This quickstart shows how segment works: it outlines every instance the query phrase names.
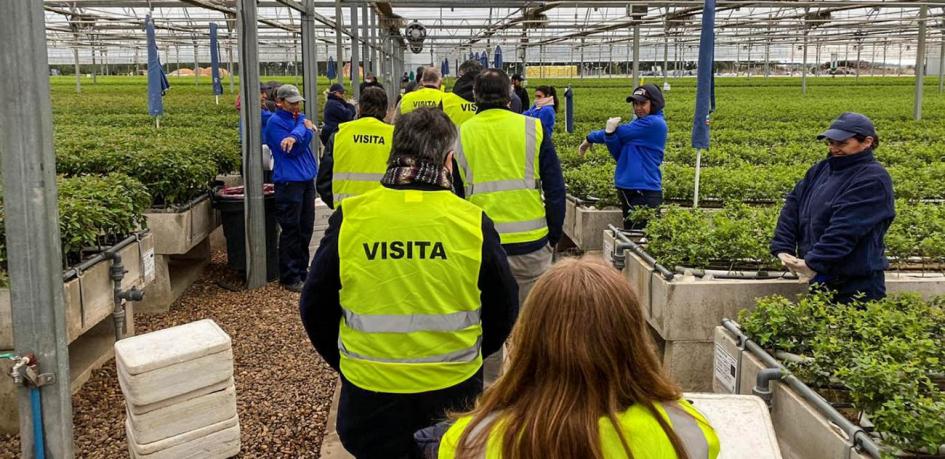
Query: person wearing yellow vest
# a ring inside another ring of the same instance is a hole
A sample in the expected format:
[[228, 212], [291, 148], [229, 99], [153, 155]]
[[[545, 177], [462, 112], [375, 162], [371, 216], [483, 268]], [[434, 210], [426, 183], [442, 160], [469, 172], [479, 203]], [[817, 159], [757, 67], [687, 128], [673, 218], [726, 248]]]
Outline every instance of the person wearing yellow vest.
[[452, 458], [555, 458], [716, 459], [720, 451], [720, 440], [705, 416], [684, 399], [680, 388], [666, 375], [651, 344], [637, 296], [619, 272], [596, 257], [563, 259], [540, 278], [525, 303], [510, 338], [511, 350], [509, 371], [483, 394], [472, 411], [452, 415], [453, 420], [417, 431], [414, 438], [425, 457]]
[[[494, 220], [504, 248], [509, 256], [509, 263], [518, 284], [521, 305], [537, 278], [552, 265], [553, 247], [561, 239], [565, 210], [565, 189], [561, 166], [550, 138], [544, 135], [539, 120], [509, 111], [511, 82], [503, 70], [489, 69], [479, 73], [473, 81], [478, 113], [462, 125], [455, 159], [459, 173], [454, 178], [457, 193], [479, 206]], [[485, 378], [488, 385], [498, 376], [502, 360], [500, 352], [486, 362]]]
[[431, 67], [425, 67], [422, 76], [419, 80], [420, 86], [415, 90], [407, 93], [403, 95], [397, 108], [394, 115], [402, 115], [423, 107], [443, 109], [443, 98], [445, 94], [440, 88], [442, 77], [438, 69]]
[[376, 87], [368, 87], [361, 93], [358, 105], [358, 116], [356, 120], [340, 124], [338, 131], [329, 138], [319, 169], [316, 185], [317, 191], [322, 199], [330, 208], [334, 208], [345, 198], [358, 195], [380, 187], [380, 180], [386, 171], [391, 148], [394, 127], [383, 122], [387, 112], [388, 100], [383, 89]]
[[452, 91], [444, 96], [443, 103], [443, 108], [448, 117], [459, 127], [466, 121], [475, 115], [477, 108], [475, 104], [475, 97], [473, 93], [473, 82], [476, 76], [481, 72], [483, 68], [480, 62], [476, 60], [468, 60], [460, 65], [457, 71], [458, 78], [453, 86]]
[[456, 142], [457, 129], [439, 109], [419, 109], [404, 116], [395, 124], [390, 161], [380, 188], [343, 200], [331, 218], [300, 299], [301, 320], [315, 349], [329, 365], [341, 374], [337, 430], [344, 447], [358, 458], [389, 458], [412, 457], [415, 450], [412, 433], [447, 417], [445, 413], [469, 409], [482, 388], [482, 358], [497, 351], [508, 336], [517, 314], [517, 289], [493, 222], [482, 209], [460, 198], [451, 191], [452, 150]]

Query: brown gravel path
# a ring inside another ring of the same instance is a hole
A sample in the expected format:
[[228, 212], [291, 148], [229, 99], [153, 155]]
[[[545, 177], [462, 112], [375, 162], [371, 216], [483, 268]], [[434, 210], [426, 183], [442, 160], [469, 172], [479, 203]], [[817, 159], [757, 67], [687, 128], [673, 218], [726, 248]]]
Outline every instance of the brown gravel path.
[[[217, 285], [218, 280], [234, 285], [239, 282], [235, 273], [226, 267], [225, 253], [217, 251], [205, 273], [166, 314], [136, 316], [136, 332], [143, 333], [207, 318], [215, 320], [232, 338], [235, 361], [235, 375], [242, 443], [241, 458], [318, 458], [337, 376], [314, 351], [300, 322], [298, 311], [298, 295], [281, 289], [276, 282], [255, 291], [232, 292]], [[116, 377], [114, 360], [110, 360], [103, 368], [94, 372], [92, 377], [73, 398], [75, 451], [77, 458], [128, 458], [124, 426], [124, 400]], [[0, 459], [14, 458], [19, 455], [19, 437], [0, 435]]]

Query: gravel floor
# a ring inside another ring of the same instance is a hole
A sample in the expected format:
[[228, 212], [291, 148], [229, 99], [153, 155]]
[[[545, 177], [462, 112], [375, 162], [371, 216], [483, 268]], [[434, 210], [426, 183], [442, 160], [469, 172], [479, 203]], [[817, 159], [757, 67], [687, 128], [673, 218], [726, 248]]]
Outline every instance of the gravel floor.
[[[289, 458], [318, 457], [337, 376], [314, 351], [306, 336], [298, 315], [298, 295], [284, 290], [275, 283], [259, 290], [233, 292], [218, 286], [217, 281], [234, 285], [240, 282], [235, 273], [227, 268], [225, 252], [216, 252], [205, 273], [165, 315], [136, 316], [136, 332], [143, 333], [207, 318], [215, 320], [232, 338], [235, 361], [235, 375], [242, 444], [241, 457]], [[73, 398], [75, 451], [78, 458], [119, 458], [128, 456], [124, 428], [124, 401], [116, 376], [114, 359], [102, 366]], [[0, 458], [16, 458], [19, 454], [18, 436], [0, 436]]]

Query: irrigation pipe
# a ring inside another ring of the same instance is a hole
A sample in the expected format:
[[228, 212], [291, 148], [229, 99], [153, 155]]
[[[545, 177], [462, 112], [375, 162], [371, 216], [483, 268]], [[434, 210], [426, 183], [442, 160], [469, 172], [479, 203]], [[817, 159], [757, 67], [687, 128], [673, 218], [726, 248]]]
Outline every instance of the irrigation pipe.
[[97, 263], [104, 260], [109, 259], [117, 252], [134, 242], [140, 239], [141, 236], [147, 234], [150, 230], [147, 229], [132, 235], [98, 253], [94, 256], [63, 272], [63, 281], [66, 282], [78, 276], [79, 273], [88, 269]]
[[735, 270], [731, 271], [677, 267], [675, 271], [679, 274], [691, 273], [693, 276], [701, 278], [709, 275], [716, 279], [756, 279], [761, 280], [784, 279], [797, 280], [796, 274], [785, 271], [784, 272], [778, 271], [773, 272], [767, 271], [739, 271]]
[[615, 245], [615, 252], [613, 256], [615, 265], [619, 264], [618, 268], [622, 269], [625, 262], [623, 252], [625, 250], [630, 250], [638, 256], [645, 262], [649, 264], [667, 280], [672, 280], [676, 275], [664, 266], [660, 264], [651, 256], [647, 253], [637, 244], [624, 235], [620, 230], [613, 225], [608, 225], [618, 242]]
[[813, 405], [817, 411], [842, 429], [849, 438], [854, 447], [865, 452], [875, 459], [881, 459], [880, 448], [863, 428], [849, 421], [822, 397], [783, 367], [779, 361], [769, 354], [756, 343], [750, 340], [741, 330], [737, 323], [729, 319], [722, 319], [722, 326], [736, 337], [739, 347], [746, 348], [762, 361], [768, 368], [781, 370], [783, 375], [780, 381], [795, 391], [805, 400]]

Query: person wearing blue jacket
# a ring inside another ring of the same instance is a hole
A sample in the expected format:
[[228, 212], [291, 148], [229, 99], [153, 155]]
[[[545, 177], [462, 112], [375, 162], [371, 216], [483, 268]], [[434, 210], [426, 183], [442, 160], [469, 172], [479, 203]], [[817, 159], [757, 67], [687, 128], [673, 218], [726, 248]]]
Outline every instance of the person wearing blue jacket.
[[660, 90], [654, 85], [646, 84], [635, 89], [626, 101], [632, 103], [636, 118], [628, 123], [619, 125], [620, 117], [608, 119], [606, 129], [591, 132], [578, 149], [582, 157], [593, 144], [605, 144], [617, 163], [614, 180], [621, 203], [625, 229], [638, 229], [644, 227], [646, 222], [639, 220], [633, 223], [627, 219], [630, 213], [638, 207], [658, 208], [663, 200], [660, 165], [663, 161], [668, 129], [663, 113], [665, 102]]
[[889, 266], [885, 254], [884, 237], [895, 216], [893, 185], [890, 175], [873, 155], [880, 143], [872, 121], [864, 115], [846, 112], [834, 120], [829, 129], [818, 136], [818, 140], [826, 140], [829, 156], [809, 169], [805, 176], [786, 197], [770, 247], [771, 253], [781, 259], [783, 264], [813, 286], [822, 286], [835, 292], [835, 301], [846, 303], [859, 296], [866, 301], [885, 297], [885, 269]]
[[540, 119], [544, 131], [545, 137], [551, 139], [558, 109], [558, 100], [555, 88], [550, 86], [538, 86], [535, 91], [535, 103], [527, 110], [522, 113], [523, 115]]
[[339, 83], [335, 83], [330, 86], [326, 99], [323, 114], [324, 125], [320, 134], [320, 139], [323, 145], [327, 145], [329, 137], [333, 134], [338, 131], [338, 125], [346, 122], [351, 121], [355, 118], [357, 111], [354, 105], [345, 100], [345, 89], [343, 85]]
[[315, 186], [314, 181], [317, 171], [317, 163], [310, 144], [316, 131], [314, 124], [300, 112], [302, 97], [297, 87], [290, 85], [283, 85], [278, 89], [276, 99], [278, 109], [267, 122], [263, 136], [274, 158], [273, 179], [275, 190], [275, 201], [276, 219], [280, 227], [279, 250], [280, 282], [288, 290], [300, 292], [306, 278], [309, 259], [309, 244], [313, 234], [315, 214]]

